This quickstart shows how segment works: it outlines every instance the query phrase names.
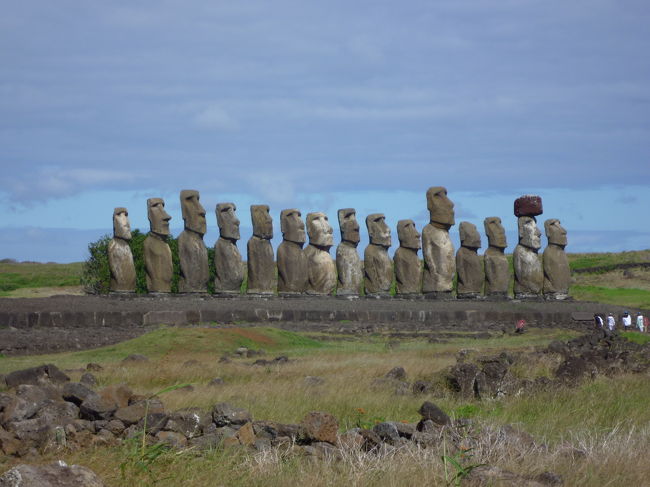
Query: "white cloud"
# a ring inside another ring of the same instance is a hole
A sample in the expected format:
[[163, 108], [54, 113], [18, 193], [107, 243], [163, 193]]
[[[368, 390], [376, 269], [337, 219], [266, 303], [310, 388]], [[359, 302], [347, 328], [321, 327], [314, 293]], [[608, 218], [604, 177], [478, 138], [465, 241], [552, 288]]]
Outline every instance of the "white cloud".
[[200, 128], [214, 130], [232, 130], [237, 129], [239, 125], [236, 120], [233, 119], [226, 110], [219, 106], [215, 105], [211, 105], [196, 113], [193, 119], [194, 123]]

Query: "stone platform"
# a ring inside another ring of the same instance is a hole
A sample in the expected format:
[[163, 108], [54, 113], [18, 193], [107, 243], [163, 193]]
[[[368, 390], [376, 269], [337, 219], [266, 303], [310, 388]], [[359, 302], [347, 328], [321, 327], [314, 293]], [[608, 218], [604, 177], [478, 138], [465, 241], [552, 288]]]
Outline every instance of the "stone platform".
[[273, 324], [289, 329], [315, 330], [334, 327], [341, 328], [383, 324], [390, 328], [405, 330], [444, 329], [487, 330], [513, 326], [519, 319], [525, 319], [528, 326], [582, 328], [593, 325], [593, 313], [621, 313], [624, 308], [596, 303], [569, 301], [565, 302], [507, 301], [438, 300], [385, 298], [381, 299], [361, 298], [349, 300], [332, 297], [305, 297], [296, 298], [235, 296], [225, 297], [186, 294], [163, 296], [55, 296], [48, 298], [0, 299], [0, 328], [28, 329], [33, 328], [134, 328], [161, 325], [183, 325]]

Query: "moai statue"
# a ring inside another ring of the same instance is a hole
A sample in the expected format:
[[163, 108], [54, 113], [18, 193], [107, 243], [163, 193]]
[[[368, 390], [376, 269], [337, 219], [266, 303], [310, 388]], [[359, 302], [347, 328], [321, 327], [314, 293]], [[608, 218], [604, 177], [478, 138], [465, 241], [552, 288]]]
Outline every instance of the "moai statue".
[[206, 224], [205, 211], [199, 200], [199, 192], [195, 190], [182, 190], [180, 194], [181, 209], [184, 222], [184, 231], [178, 236], [178, 247], [180, 267], [179, 286], [179, 292], [186, 293], [207, 293], [207, 285], [209, 278], [209, 270], [207, 249], [203, 241], [203, 237], [206, 232]]
[[397, 226], [397, 231], [400, 247], [396, 250], [393, 258], [396, 283], [396, 295], [407, 296], [420, 295], [422, 283], [422, 265], [417, 252], [421, 249], [420, 236], [413, 221], [409, 219], [407, 220], [399, 220]]
[[298, 295], [306, 292], [308, 277], [307, 260], [302, 249], [306, 239], [304, 222], [302, 221], [301, 212], [297, 209], [286, 209], [281, 211], [281, 228], [283, 236], [283, 240], [277, 250], [278, 284], [278, 292], [284, 296], [289, 296]]
[[270, 241], [273, 237], [273, 227], [268, 205], [251, 205], [250, 209], [253, 227], [253, 234], [247, 244], [248, 293], [257, 294], [269, 295], [274, 293], [276, 285], [276, 269], [274, 259], [273, 249]]
[[220, 237], [216, 242], [214, 248], [215, 252], [214, 254], [215, 276], [214, 287], [216, 293], [231, 294], [239, 294], [244, 277], [244, 273], [241, 255], [237, 247], [237, 242], [240, 238], [240, 232], [239, 228], [240, 222], [236, 215], [236, 205], [233, 203], [220, 203], [216, 205], [215, 212], [220, 233]]
[[108, 245], [108, 257], [110, 272], [110, 289], [112, 292], [125, 293], [131, 293], [135, 292], [136, 284], [136, 273], [132, 253], [129, 244], [131, 237], [131, 233], [127, 209], [122, 207], [114, 208], [113, 219], [113, 226], [114, 236]]
[[541, 244], [541, 233], [537, 226], [535, 216], [542, 214], [542, 202], [539, 196], [526, 195], [519, 198], [515, 201], [515, 214], [518, 218], [518, 228], [519, 242], [513, 253], [513, 262], [515, 274], [514, 294], [516, 299], [538, 299], [542, 291], [543, 283], [543, 270], [538, 254]]
[[430, 223], [425, 226], [422, 233], [422, 242], [424, 263], [423, 284], [423, 292], [426, 298], [451, 298], [453, 286], [453, 278], [455, 271], [454, 247], [449, 235], [449, 229], [455, 224], [454, 213], [454, 204], [447, 196], [447, 190], [443, 187], [430, 187], [427, 192], [427, 206], [430, 213]]
[[391, 244], [391, 236], [390, 229], [385, 221], [385, 215], [380, 213], [367, 215], [366, 224], [368, 230], [370, 243], [366, 248], [364, 252], [364, 271], [365, 291], [367, 296], [374, 297], [378, 297], [389, 296], [393, 278], [393, 274], [392, 263], [387, 251]]
[[361, 261], [357, 251], [357, 247], [360, 241], [359, 225], [356, 218], [356, 213], [355, 209], [349, 208], [338, 210], [338, 217], [341, 235], [341, 242], [338, 246], [336, 252], [336, 264], [338, 279], [336, 293], [338, 297], [358, 297], [363, 280], [363, 271]]
[[461, 246], [456, 255], [457, 281], [457, 298], [462, 299], [479, 299], [483, 290], [485, 277], [482, 262], [477, 252], [481, 245], [481, 239], [476, 226], [469, 222], [460, 222], [459, 230]]
[[164, 200], [161, 198], [151, 198], [147, 200], [148, 217], [150, 224], [150, 230], [144, 242], [144, 249], [143, 249], [146, 274], [147, 288], [150, 293], [167, 293], [171, 292], [171, 288], [173, 273], [172, 253], [167, 242], [170, 233], [169, 228], [169, 222], [171, 217], [165, 210]]
[[485, 293], [487, 297], [499, 299], [507, 299], [511, 277], [508, 260], [505, 255], [504, 251], [507, 245], [505, 230], [499, 217], [489, 217], [484, 219], [484, 226], [486, 234], [488, 238], [488, 248], [484, 254], [485, 286]]
[[564, 250], [567, 244], [567, 233], [558, 219], [549, 219], [544, 222], [545, 232], [548, 240], [548, 244], [543, 253], [543, 263], [544, 277], [543, 292], [546, 299], [564, 300], [568, 298], [571, 277], [567, 255]]
[[309, 239], [309, 244], [304, 253], [307, 262], [308, 274], [308, 280], [307, 293], [318, 295], [330, 295], [334, 292], [337, 280], [335, 263], [330, 254], [329, 250], [333, 244], [333, 230], [325, 213], [319, 212], [316, 212], [307, 214], [307, 228]]

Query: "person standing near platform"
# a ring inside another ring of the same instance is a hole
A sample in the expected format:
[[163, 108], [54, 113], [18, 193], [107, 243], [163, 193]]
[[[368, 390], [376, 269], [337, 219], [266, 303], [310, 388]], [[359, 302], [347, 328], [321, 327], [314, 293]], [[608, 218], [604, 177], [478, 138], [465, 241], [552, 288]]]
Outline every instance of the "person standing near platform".
[[615, 327], [615, 321], [614, 317], [612, 313], [609, 313], [607, 317], [607, 322], [608, 328], [610, 331], [614, 331]]
[[636, 318], [636, 324], [639, 331], [643, 333], [644, 331], [644, 318], [640, 312], [638, 312]]

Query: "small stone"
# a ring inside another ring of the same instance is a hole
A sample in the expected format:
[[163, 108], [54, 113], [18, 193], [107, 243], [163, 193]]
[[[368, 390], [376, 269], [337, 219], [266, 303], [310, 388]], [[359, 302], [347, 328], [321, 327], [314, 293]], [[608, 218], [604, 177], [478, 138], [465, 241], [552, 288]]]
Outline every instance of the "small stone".
[[70, 379], [66, 374], [61, 371], [54, 364], [48, 364], [16, 371], [10, 373], [5, 376], [5, 381], [8, 387], [12, 388], [22, 384], [38, 385], [45, 384], [62, 384], [69, 381]]
[[125, 357], [122, 361], [122, 363], [128, 363], [135, 362], [137, 363], [146, 362], [150, 359], [144, 355], [140, 354], [132, 354]]
[[235, 436], [239, 440], [240, 444], [247, 446], [254, 446], [256, 438], [253, 428], [252, 423], [248, 422], [241, 427], [240, 427]]
[[0, 478], [0, 485], [4, 487], [35, 486], [40, 486], [44, 487], [51, 486], [84, 487], [104, 487], [104, 483], [96, 474], [86, 467], [76, 465], [68, 466], [63, 462], [59, 462], [54, 464], [45, 466], [41, 466], [22, 464], [12, 468], [4, 473]]
[[97, 394], [84, 385], [80, 383], [72, 382], [68, 382], [63, 386], [62, 391], [62, 396], [65, 401], [71, 402], [79, 406], [87, 397], [91, 395]]
[[96, 386], [97, 384], [97, 380], [95, 376], [91, 373], [87, 372], [83, 374], [82, 375], [79, 382], [80, 383], [85, 386], [91, 388]]
[[173, 448], [179, 449], [187, 446], [188, 442], [187, 438], [182, 434], [177, 432], [171, 431], [160, 431], [155, 435], [159, 442], [167, 445]]
[[306, 376], [304, 379], [304, 383], [305, 385], [310, 387], [323, 385], [326, 382], [323, 378], [315, 376]]
[[214, 406], [212, 412], [212, 416], [214, 423], [218, 426], [238, 425], [242, 425], [252, 420], [251, 414], [245, 409], [234, 407], [227, 403], [219, 403]]
[[375, 432], [371, 430], [362, 429], [357, 433], [363, 438], [363, 442], [361, 446], [362, 449], [367, 452], [374, 451], [380, 448], [382, 444], [381, 438]]
[[398, 441], [400, 436], [398, 431], [396, 427], [393, 423], [388, 422], [384, 422], [375, 425], [372, 429], [383, 441], [387, 442], [392, 444]]
[[386, 373], [385, 377], [402, 381], [404, 381], [407, 379], [407, 375], [404, 368], [400, 366], [397, 366], [392, 369], [387, 373]]
[[96, 363], [88, 363], [86, 366], [86, 370], [89, 371], [94, 372], [98, 372], [103, 370], [103, 368], [100, 364]]
[[170, 418], [165, 427], [166, 430], [175, 431], [182, 434], [188, 438], [192, 438], [196, 436], [200, 436], [205, 428], [211, 423], [212, 418], [210, 414], [199, 408], [186, 408], [174, 412], [170, 416]]
[[224, 380], [220, 377], [216, 377], [209, 381], [207, 385], [211, 387], [215, 387], [220, 386], [224, 384]]

